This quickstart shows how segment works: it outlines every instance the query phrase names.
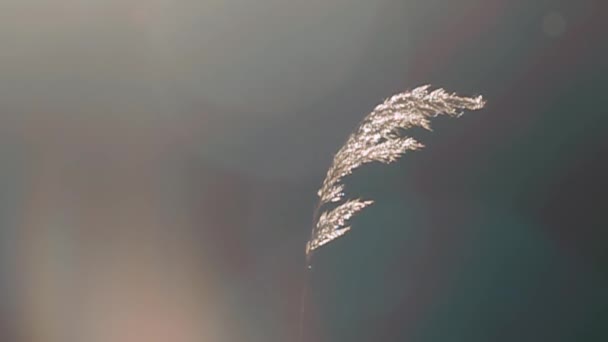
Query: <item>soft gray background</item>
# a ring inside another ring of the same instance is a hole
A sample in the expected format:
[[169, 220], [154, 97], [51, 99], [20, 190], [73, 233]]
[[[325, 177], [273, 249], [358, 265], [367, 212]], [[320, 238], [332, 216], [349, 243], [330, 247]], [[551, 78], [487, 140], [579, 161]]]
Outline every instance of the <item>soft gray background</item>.
[[0, 340], [21, 342], [295, 341], [306, 244], [316, 192], [334, 153], [360, 119], [387, 95], [426, 83], [470, 95], [481, 93], [488, 99], [487, 109], [457, 119], [436, 119], [434, 133], [414, 132], [428, 147], [389, 167], [369, 166], [349, 178], [351, 193], [378, 201], [356, 219], [351, 233], [325, 248], [315, 257], [305, 323], [306, 341], [605, 341], [608, 337], [608, 270], [606, 204], [608, 164], [606, 160], [606, 5], [604, 1], [406, 0], [218, 1], [165, 0], [139, 1], [4, 0], [0, 4]]

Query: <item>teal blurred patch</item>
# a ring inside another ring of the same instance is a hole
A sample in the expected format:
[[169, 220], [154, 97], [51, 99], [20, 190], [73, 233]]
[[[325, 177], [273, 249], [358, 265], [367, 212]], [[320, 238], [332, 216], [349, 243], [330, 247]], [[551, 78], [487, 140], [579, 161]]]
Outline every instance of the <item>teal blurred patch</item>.
[[469, 247], [470, 254], [460, 266], [456, 276], [446, 287], [444, 292], [435, 299], [435, 305], [412, 341], [575, 341], [581, 336], [586, 336], [595, 341], [605, 341], [608, 336], [608, 327], [598, 319], [598, 314], [607, 319], [608, 298], [605, 291], [606, 285], [593, 281], [593, 275], [586, 273], [548, 241], [534, 224], [510, 212], [494, 208], [487, 208], [475, 225], [476, 233]]

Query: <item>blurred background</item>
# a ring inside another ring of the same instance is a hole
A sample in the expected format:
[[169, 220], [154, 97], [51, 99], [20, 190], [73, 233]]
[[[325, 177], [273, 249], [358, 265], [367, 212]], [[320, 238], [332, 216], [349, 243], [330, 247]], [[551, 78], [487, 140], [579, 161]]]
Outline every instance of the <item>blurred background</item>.
[[465, 95], [484, 94], [488, 108], [456, 119], [436, 118], [433, 133], [413, 132], [428, 147], [393, 165], [364, 167], [347, 180], [351, 193], [377, 202], [355, 219], [350, 233], [319, 251], [314, 260], [304, 322], [307, 341], [608, 341], [608, 205], [607, 76], [606, 1], [514, 0], [322, 0], [296, 1], [88, 0], [2, 0], [0, 8], [0, 340], [22, 342], [201, 342], [250, 342], [295, 341], [304, 275], [304, 246], [309, 236], [316, 192], [334, 153], [364, 115], [388, 95], [426, 83]]

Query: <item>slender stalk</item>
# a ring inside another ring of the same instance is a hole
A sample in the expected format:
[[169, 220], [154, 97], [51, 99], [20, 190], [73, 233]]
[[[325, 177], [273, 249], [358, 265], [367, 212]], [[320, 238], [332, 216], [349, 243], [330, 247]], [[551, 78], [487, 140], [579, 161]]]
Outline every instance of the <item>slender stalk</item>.
[[308, 260], [307, 260], [304, 272], [304, 276], [301, 297], [300, 308], [299, 329], [298, 342], [304, 342], [304, 335], [305, 315], [306, 301], [307, 301], [309, 286], [309, 281], [311, 270], [312, 270], [308, 264]]
[[[305, 259], [304, 275], [303, 279], [300, 306], [299, 329], [298, 342], [304, 342], [304, 335], [305, 315], [306, 303], [308, 295], [310, 274], [312, 273], [312, 254], [307, 253]], [[321, 201], [318, 201], [313, 211], [312, 223], [313, 227], [312, 231], [314, 231], [315, 224], [318, 219], [318, 214], [322, 205]], [[312, 238], [312, 233], [311, 234], [311, 240]]]

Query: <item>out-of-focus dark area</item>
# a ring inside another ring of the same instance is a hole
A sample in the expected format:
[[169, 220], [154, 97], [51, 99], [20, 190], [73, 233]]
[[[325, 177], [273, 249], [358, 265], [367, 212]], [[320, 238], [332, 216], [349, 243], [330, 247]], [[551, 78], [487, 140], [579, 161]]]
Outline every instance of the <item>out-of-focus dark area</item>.
[[304, 245], [309, 236], [315, 195], [335, 152], [363, 116], [388, 95], [426, 83], [467, 95], [483, 94], [489, 102], [486, 109], [456, 119], [436, 118], [433, 133], [413, 132], [428, 147], [392, 165], [364, 167], [347, 180], [352, 194], [377, 201], [354, 220], [352, 231], [315, 254], [304, 321], [306, 341], [608, 341], [608, 200], [607, 46], [606, 1], [512, 0], [247, 1], [133, 0], [85, 1], [3, 0], [0, 7], [0, 341], [31, 342], [201, 342], [249, 342], [296, 341], [304, 272]]

